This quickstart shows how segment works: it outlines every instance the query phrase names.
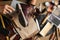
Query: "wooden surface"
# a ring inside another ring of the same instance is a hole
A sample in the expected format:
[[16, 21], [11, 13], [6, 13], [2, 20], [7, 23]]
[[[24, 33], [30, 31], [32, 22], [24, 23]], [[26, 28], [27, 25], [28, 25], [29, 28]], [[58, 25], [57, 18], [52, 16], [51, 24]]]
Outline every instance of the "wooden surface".
[[[38, 39], [36, 40], [49, 40], [50, 35], [49, 35], [45, 37], [38, 37]], [[4, 2], [0, 2], [0, 6], [5, 6], [3, 5], [7, 4], [10, 4], [12, 2], [8, 1], [9, 2], [2, 1]], [[0, 11], [3, 7], [2, 8], [0, 7]], [[57, 40], [60, 40], [60, 36], [59, 39]]]

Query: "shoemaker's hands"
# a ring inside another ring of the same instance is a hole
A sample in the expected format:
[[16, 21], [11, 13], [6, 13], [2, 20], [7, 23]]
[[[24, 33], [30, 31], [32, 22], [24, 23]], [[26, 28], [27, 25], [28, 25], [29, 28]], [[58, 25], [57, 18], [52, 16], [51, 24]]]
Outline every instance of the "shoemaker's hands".
[[3, 10], [3, 14], [13, 13], [12, 12], [16, 10], [12, 7], [8, 5], [5, 5], [4, 9]]

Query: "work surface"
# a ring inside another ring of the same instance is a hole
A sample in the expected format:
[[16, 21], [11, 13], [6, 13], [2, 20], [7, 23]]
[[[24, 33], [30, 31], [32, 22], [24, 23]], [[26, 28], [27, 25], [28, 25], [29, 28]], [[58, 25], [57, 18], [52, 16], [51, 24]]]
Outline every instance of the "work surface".
[[[0, 6], [3, 6], [1, 7], [0, 7], [0, 11], [2, 11], [3, 7], [5, 4], [9, 4], [10, 6], [11, 1], [5, 2], [7, 1], [2, 1], [4, 2], [0, 2]], [[38, 39], [36, 40], [49, 40], [50, 35], [49, 35], [45, 37], [38, 37]], [[60, 37], [58, 37], [58, 40], [60, 40]]]

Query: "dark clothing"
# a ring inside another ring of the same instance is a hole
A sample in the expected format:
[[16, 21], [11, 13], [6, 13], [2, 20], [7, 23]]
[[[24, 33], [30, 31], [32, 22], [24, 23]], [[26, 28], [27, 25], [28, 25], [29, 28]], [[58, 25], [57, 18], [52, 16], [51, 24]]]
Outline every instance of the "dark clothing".
[[27, 4], [21, 4], [22, 9], [25, 15], [25, 16], [29, 14], [33, 14], [32, 13], [34, 9], [34, 6]]

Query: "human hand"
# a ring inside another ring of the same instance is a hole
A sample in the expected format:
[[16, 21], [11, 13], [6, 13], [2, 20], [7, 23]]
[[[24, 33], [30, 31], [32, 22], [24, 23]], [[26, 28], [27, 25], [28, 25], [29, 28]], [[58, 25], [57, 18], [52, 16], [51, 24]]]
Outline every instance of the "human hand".
[[3, 14], [13, 13], [12, 12], [16, 10], [12, 7], [8, 5], [5, 5], [4, 9], [3, 10]]

